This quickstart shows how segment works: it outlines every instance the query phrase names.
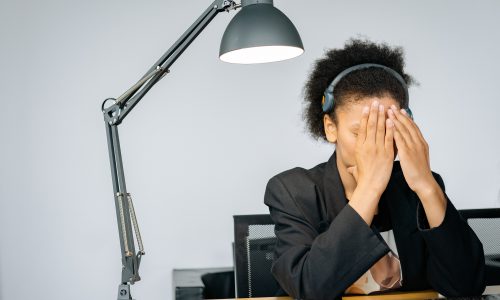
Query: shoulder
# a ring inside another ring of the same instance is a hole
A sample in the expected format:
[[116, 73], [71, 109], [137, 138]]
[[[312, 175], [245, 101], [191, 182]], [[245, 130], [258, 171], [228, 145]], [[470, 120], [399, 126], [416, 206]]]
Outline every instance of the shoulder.
[[269, 179], [267, 186], [272, 187], [275, 185], [282, 185], [289, 189], [297, 190], [298, 189], [306, 188], [309, 186], [314, 185], [320, 181], [321, 181], [324, 173], [326, 163], [321, 163], [310, 169], [306, 169], [301, 167], [297, 167], [281, 172]]
[[306, 202], [310, 199], [315, 199], [316, 187], [322, 180], [326, 163], [321, 163], [310, 169], [306, 169], [301, 167], [296, 167], [279, 173], [269, 179], [266, 188], [264, 200], [265, 204], [269, 206], [285, 207], [290, 206], [292, 201], [295, 205], [297, 201]]

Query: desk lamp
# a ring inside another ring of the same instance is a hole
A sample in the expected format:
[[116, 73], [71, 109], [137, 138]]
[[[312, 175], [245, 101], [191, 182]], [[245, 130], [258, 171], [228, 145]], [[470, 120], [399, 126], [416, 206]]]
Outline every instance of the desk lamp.
[[[289, 19], [280, 11], [273, 6], [273, 0], [242, 0], [240, 4], [230, 0], [215, 0], [203, 13], [147, 72], [141, 79], [118, 98], [109, 98], [103, 101], [101, 108], [104, 117], [109, 155], [122, 259], [122, 273], [118, 291], [118, 300], [132, 299], [130, 292], [130, 285], [140, 280], [139, 269], [141, 258], [145, 253], [130, 193], [128, 193], [126, 187], [118, 133], [118, 127], [129, 113], [153, 86], [169, 72], [169, 68], [191, 43], [212, 20], [220, 12], [241, 9], [230, 22], [224, 33], [220, 47], [220, 59], [225, 62], [246, 64], [259, 63], [264, 63], [289, 59], [304, 53], [303, 45], [297, 30]], [[134, 236], [137, 241], [138, 250], [136, 254]]]

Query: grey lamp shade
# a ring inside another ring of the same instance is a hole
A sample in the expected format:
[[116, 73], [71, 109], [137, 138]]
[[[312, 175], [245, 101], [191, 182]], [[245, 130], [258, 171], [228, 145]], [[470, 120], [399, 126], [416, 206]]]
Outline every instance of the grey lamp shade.
[[222, 61], [233, 63], [247, 64], [264, 63], [285, 60], [301, 55], [304, 51], [302, 41], [296, 28], [286, 15], [273, 6], [272, 0], [242, 0], [242, 8], [229, 23], [222, 38], [219, 55]]

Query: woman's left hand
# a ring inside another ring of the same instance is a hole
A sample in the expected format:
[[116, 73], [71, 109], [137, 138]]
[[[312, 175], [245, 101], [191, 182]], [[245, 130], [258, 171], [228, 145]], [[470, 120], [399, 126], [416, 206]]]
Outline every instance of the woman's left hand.
[[393, 104], [388, 111], [388, 115], [395, 125], [395, 129], [394, 136], [402, 170], [406, 181], [411, 189], [418, 194], [426, 191], [436, 186], [437, 183], [434, 178], [430, 169], [429, 148], [420, 130], [413, 120], [409, 117], [404, 109], [398, 110]]

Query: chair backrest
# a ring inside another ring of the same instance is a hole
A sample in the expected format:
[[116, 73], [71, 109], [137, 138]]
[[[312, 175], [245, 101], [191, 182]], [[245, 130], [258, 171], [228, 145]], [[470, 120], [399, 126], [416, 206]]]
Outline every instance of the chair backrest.
[[485, 256], [486, 269], [485, 270], [485, 279], [487, 285], [496, 285], [500, 284], [500, 208], [488, 208], [484, 209], [474, 209], [460, 210], [460, 213], [478, 237], [482, 243]]
[[261, 215], [239, 215], [233, 216], [234, 220], [234, 232], [235, 236], [234, 251], [235, 280], [236, 292], [236, 296], [239, 298], [264, 297], [275, 296], [280, 287], [271, 273], [271, 268], [274, 257], [274, 250], [276, 239], [274, 231], [274, 224], [269, 214], [263, 214]]

